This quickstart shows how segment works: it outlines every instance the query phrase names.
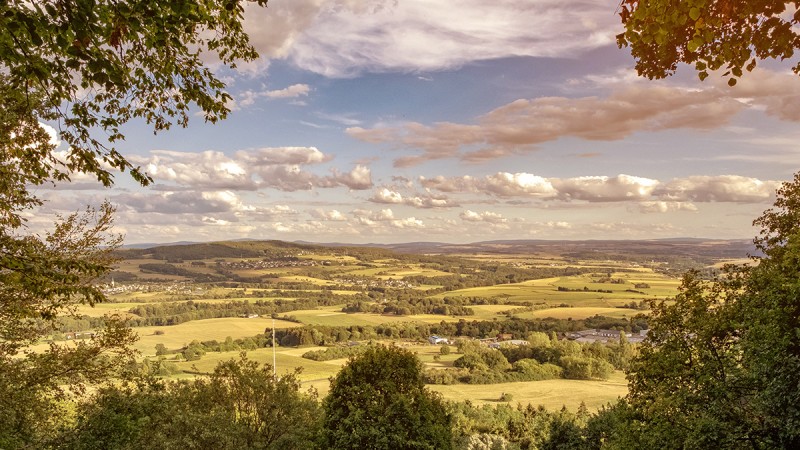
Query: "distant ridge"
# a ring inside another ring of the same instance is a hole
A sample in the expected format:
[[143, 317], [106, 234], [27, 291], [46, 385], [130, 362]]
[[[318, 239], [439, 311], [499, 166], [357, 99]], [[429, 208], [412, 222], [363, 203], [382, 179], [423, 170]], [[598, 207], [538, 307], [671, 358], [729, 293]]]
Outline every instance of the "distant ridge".
[[181, 255], [189, 260], [188, 254], [198, 258], [207, 257], [234, 257], [251, 258], [291, 250], [316, 249], [324, 247], [333, 248], [373, 248], [408, 254], [437, 254], [444, 255], [495, 254], [502, 255], [525, 254], [536, 255], [559, 254], [579, 258], [604, 259], [627, 259], [633, 256], [638, 260], [647, 259], [661, 259], [665, 256], [687, 257], [694, 259], [739, 259], [757, 253], [751, 240], [742, 239], [668, 238], [664, 239], [630, 240], [493, 240], [462, 244], [423, 241], [388, 244], [354, 244], [334, 242], [320, 243], [305, 241], [289, 241], [244, 239], [212, 242], [178, 242], [162, 244], [136, 244], [124, 246], [121, 253], [156, 256], [161, 259], [177, 258]]

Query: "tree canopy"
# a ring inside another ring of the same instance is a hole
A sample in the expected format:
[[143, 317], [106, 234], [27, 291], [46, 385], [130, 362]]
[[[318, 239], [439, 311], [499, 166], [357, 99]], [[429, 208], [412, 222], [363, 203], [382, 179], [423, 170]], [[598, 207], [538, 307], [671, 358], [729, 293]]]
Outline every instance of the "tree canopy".
[[800, 446], [800, 358], [800, 195], [800, 173], [778, 190], [775, 206], [753, 222], [763, 228], [755, 243], [764, 256], [754, 258], [754, 265], [730, 266], [714, 281], [701, 280], [695, 272], [685, 275], [679, 294], [674, 302], [657, 304], [652, 314], [650, 332], [629, 372], [630, 392], [628, 400], [633, 409], [628, 422], [638, 424], [628, 429], [626, 440], [633, 434], [641, 448], [657, 442], [663, 448], [796, 448]]
[[[758, 60], [771, 59], [792, 60], [800, 46], [800, 35], [796, 26], [800, 23], [800, 1], [770, 0], [622, 0], [618, 9], [625, 31], [617, 36], [617, 42], [620, 47], [629, 46], [636, 61], [636, 68], [640, 75], [650, 78], [663, 78], [674, 73], [679, 63], [693, 64], [701, 79], [705, 79], [711, 71], [723, 71], [723, 76], [729, 76], [729, 85], [735, 85], [737, 79], [755, 68]], [[800, 76], [800, 60], [791, 69]]]
[[[186, 127], [192, 110], [198, 109], [210, 123], [227, 116], [229, 95], [207, 62], [216, 61], [229, 66], [258, 57], [242, 27], [244, 1], [232, 0], [123, 1], [111, 0], [10, 0], [0, 3], [0, 381], [0, 409], [5, 415], [0, 427], [0, 448], [39, 447], [53, 430], [69, 392], [81, 392], [85, 383], [97, 384], [121, 373], [132, 356], [128, 346], [133, 339], [130, 330], [109, 317], [105, 331], [97, 330], [93, 338], [74, 345], [49, 344], [46, 350], [32, 352], [29, 345], [43, 342], [56, 327], [59, 316], [74, 314], [76, 304], [101, 302], [106, 298], [94, 282], [111, 268], [110, 251], [122, 241], [111, 233], [113, 208], [108, 205], [60, 219], [53, 231], [42, 235], [31, 233], [25, 226], [24, 213], [42, 204], [35, 187], [48, 183], [68, 182], [74, 173], [89, 174], [106, 186], [113, 184], [113, 171], [128, 171], [136, 181], [148, 185], [150, 177], [130, 163], [114, 146], [125, 138], [123, 126], [131, 120], [143, 120], [157, 133], [175, 124]], [[63, 151], [55, 146], [58, 139], [66, 145]], [[262, 7], [267, 0], [251, 0]], [[52, 137], [45, 123], [56, 129]]]
[[422, 364], [413, 353], [399, 348], [375, 345], [350, 360], [332, 381], [328, 396], [324, 399], [323, 447], [335, 449], [369, 448], [380, 449], [451, 449], [450, 417], [443, 403], [437, 395], [425, 389], [422, 373]]

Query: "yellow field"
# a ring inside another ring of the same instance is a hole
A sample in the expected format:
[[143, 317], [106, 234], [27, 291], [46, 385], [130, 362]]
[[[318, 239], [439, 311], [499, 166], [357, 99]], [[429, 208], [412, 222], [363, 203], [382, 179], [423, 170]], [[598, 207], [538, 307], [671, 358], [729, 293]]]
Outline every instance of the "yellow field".
[[514, 314], [516, 317], [528, 319], [537, 318], [544, 318], [567, 319], [579, 320], [598, 315], [617, 318], [629, 318], [646, 311], [642, 311], [628, 308], [600, 307], [572, 307], [568, 308], [551, 308]]
[[[300, 357], [304, 353], [321, 347], [308, 347], [300, 349], [287, 349], [279, 347], [276, 350], [277, 370], [278, 374], [292, 373], [296, 368], [302, 368], [299, 379], [305, 381], [317, 380], [327, 383], [329, 378], [337, 373], [346, 360], [319, 362]], [[180, 362], [176, 363], [179, 369], [197, 371], [205, 373], [211, 373], [219, 362], [234, 359], [239, 359], [239, 351], [230, 352], [209, 352], [198, 361]], [[247, 352], [248, 359], [272, 366], [273, 360], [273, 353], [271, 348], [263, 348]]]
[[565, 380], [561, 379], [527, 382], [520, 382], [485, 385], [429, 385], [428, 389], [441, 393], [446, 400], [460, 401], [469, 400], [475, 405], [499, 403], [499, 398], [504, 393], [512, 394], [511, 404], [524, 404], [543, 405], [550, 410], [557, 410], [564, 406], [573, 411], [577, 410], [581, 402], [584, 402], [589, 410], [595, 410], [627, 394], [627, 383], [622, 372], [616, 372], [607, 380], [602, 381], [578, 380]]
[[[159, 343], [163, 344], [169, 349], [178, 349], [194, 340], [216, 340], [220, 341], [224, 340], [229, 336], [234, 339], [253, 336], [263, 333], [272, 327], [272, 320], [268, 318], [257, 318], [253, 319], [239, 318], [219, 318], [215, 319], [197, 320], [172, 326], [156, 327], [145, 327], [133, 328], [141, 337], [133, 347], [141, 351], [143, 355], [155, 355], [155, 345]], [[290, 328], [302, 325], [292, 322], [276, 320], [275, 324], [276, 328]], [[157, 329], [165, 334], [159, 335], [154, 334]]]

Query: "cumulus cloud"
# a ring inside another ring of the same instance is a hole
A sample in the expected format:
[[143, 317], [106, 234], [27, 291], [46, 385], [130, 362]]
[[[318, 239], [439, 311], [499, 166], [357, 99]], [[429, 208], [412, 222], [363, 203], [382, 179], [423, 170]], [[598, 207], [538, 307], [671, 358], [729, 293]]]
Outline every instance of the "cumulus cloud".
[[351, 212], [358, 224], [376, 229], [385, 228], [396, 228], [400, 229], [407, 228], [424, 228], [425, 225], [423, 221], [414, 217], [400, 218], [395, 217], [394, 213], [391, 209], [388, 208], [377, 211], [358, 209]]
[[754, 178], [732, 175], [723, 175], [719, 176], [695, 176], [679, 179], [674, 179], [665, 185], [656, 193], [665, 199], [673, 201], [718, 202], [754, 203], [770, 201], [776, 190], [781, 184], [777, 181], [764, 181]]
[[354, 169], [348, 173], [340, 173], [335, 170], [333, 176], [329, 179], [336, 185], [342, 185], [354, 190], [363, 190], [371, 188], [373, 184], [371, 176], [371, 172], [368, 167], [361, 165], [357, 165]]
[[315, 147], [269, 147], [237, 152], [236, 157], [249, 165], [260, 166], [264, 166], [284, 164], [314, 164], [324, 162], [330, 160], [330, 157], [326, 155]]
[[613, 178], [605, 176], [589, 176], [555, 180], [551, 181], [561, 197], [592, 202], [601, 202], [635, 200], [649, 198], [659, 182], [657, 180], [621, 174]]
[[229, 191], [197, 192], [177, 191], [179, 192], [137, 193], [124, 193], [111, 198], [115, 203], [123, 204], [137, 212], [146, 213], [175, 214], [196, 214], [225, 213], [248, 209], [234, 193]]
[[[418, 181], [424, 188], [453, 194], [464, 193], [477, 193], [500, 198], [531, 198], [549, 201], [578, 201], [594, 203], [605, 202], [639, 202], [639, 210], [643, 212], [662, 212], [682, 210], [697, 210], [691, 202], [730, 202], [745, 203], [768, 202], [781, 183], [777, 181], [764, 181], [754, 178], [735, 175], [707, 176], [692, 176], [684, 178], [677, 178], [665, 183], [655, 179], [622, 174], [615, 176], [588, 176], [568, 178], [546, 178], [528, 173], [513, 173], [500, 172], [482, 177], [465, 176], [459, 177], [419, 177]], [[372, 200], [387, 203], [401, 203], [400, 195], [385, 188], [376, 193]]]
[[698, 211], [697, 206], [690, 202], [660, 201], [646, 201], [636, 204], [636, 208], [639, 212], [646, 213], [663, 213], [679, 211]]
[[254, 190], [256, 185], [251, 178], [242, 162], [232, 159], [223, 153], [214, 151], [207, 151], [195, 153], [154, 150], [150, 158], [131, 157], [130, 159], [136, 163], [144, 165], [146, 171], [154, 180], [172, 182], [179, 185], [190, 186], [201, 186], [205, 189], [223, 189]]
[[320, 220], [338, 222], [347, 221], [347, 218], [339, 211], [334, 209], [334, 210], [325, 211], [325, 210], [316, 209], [309, 212], [311, 216]]
[[304, 167], [331, 161], [331, 157], [314, 147], [271, 147], [235, 152], [232, 157], [221, 152], [207, 151], [194, 153], [157, 150], [152, 152], [150, 158], [136, 157], [129, 158], [134, 162], [145, 166], [147, 172], [156, 182], [163, 183], [159, 188], [163, 190], [189, 189], [202, 190], [225, 189], [243, 191], [270, 188], [289, 192], [322, 188], [346, 187], [355, 190], [369, 189], [373, 186], [370, 168], [363, 165], [356, 165], [351, 171], [343, 173], [334, 168], [331, 175], [317, 175]]
[[502, 224], [509, 221], [500, 214], [493, 212], [489, 211], [485, 211], [480, 213], [469, 210], [464, 210], [459, 216], [463, 221], [472, 222], [486, 222], [492, 224]]
[[376, 190], [373, 195], [368, 200], [375, 203], [390, 204], [402, 204], [422, 209], [441, 208], [447, 208], [459, 205], [443, 195], [422, 194], [416, 193], [405, 195], [394, 188], [384, 186]]

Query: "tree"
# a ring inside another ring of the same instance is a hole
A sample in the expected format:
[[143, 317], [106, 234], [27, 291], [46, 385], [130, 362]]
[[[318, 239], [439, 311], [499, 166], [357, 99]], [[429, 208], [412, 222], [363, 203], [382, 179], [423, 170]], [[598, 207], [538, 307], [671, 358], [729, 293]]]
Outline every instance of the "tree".
[[[756, 67], [757, 61], [769, 58], [785, 60], [795, 57], [795, 50], [800, 48], [800, 36], [796, 27], [800, 22], [800, 1], [754, 0], [622, 0], [618, 9], [625, 31], [616, 37], [619, 47], [630, 46], [639, 74], [651, 78], [663, 78], [674, 73], [679, 63], [693, 64], [701, 80], [706, 78], [710, 71], [725, 70], [723, 76], [730, 76], [729, 83], [732, 87], [745, 70], [750, 71]], [[800, 75], [800, 61], [791, 70]]]
[[[108, 0], [80, 0], [46, 1], [9, 0], [0, 6], [0, 73], [4, 73], [0, 102], [19, 108], [18, 121], [5, 123], [4, 138], [8, 139], [12, 132], [25, 129], [28, 133], [16, 133], [15, 141], [25, 138], [21, 145], [36, 144], [35, 151], [45, 158], [34, 160], [31, 151], [23, 151], [24, 161], [40, 179], [67, 180], [71, 171], [93, 174], [106, 185], [112, 184], [111, 172], [102, 165], [129, 172], [138, 182], [147, 183], [147, 176], [128, 162], [112, 145], [124, 137], [121, 127], [132, 118], [143, 118], [156, 132], [170, 128], [173, 118], [178, 125], [186, 126], [190, 107], [196, 104], [208, 122], [226, 117], [228, 96], [223, 84], [203, 62], [211, 57], [233, 67], [238, 60], [252, 60], [258, 57], [242, 28], [243, 6], [240, 0], [199, 0], [127, 2]], [[55, 122], [60, 136], [70, 147], [65, 162], [42, 150], [48, 146], [49, 138], [34, 121], [38, 119]], [[265, 7], [267, 0], [252, 0], [256, 4]], [[105, 142], [96, 135], [107, 135]]]
[[425, 389], [422, 373], [422, 364], [412, 352], [398, 348], [378, 345], [370, 348], [358, 356], [352, 357], [332, 381], [329, 393], [323, 403], [324, 412], [322, 445], [326, 448], [346, 449], [357, 448], [392, 449], [398, 448], [415, 449], [451, 449], [450, 417], [439, 397]]
[[[60, 402], [71, 393], [81, 393], [85, 383], [97, 384], [120, 372], [130, 357], [131, 332], [119, 322], [109, 318], [106, 330], [74, 346], [50, 344], [48, 349], [37, 353], [26, 350], [54, 330], [59, 316], [74, 314], [76, 303], [94, 304], [106, 299], [94, 282], [111, 268], [110, 250], [122, 241], [110, 233], [113, 209], [108, 205], [63, 219], [44, 237], [30, 233], [25, 227], [24, 212], [43, 204], [32, 189], [47, 183], [68, 182], [72, 174], [81, 172], [95, 177], [106, 186], [113, 184], [112, 170], [127, 171], [143, 185], [150, 181], [146, 174], [128, 162], [113, 146], [124, 137], [122, 126], [132, 119], [144, 120], [157, 132], [168, 129], [172, 124], [187, 125], [190, 108], [197, 107], [211, 123], [226, 116], [229, 97], [224, 91], [224, 85], [204, 63], [210, 56], [232, 67], [237, 60], [252, 60], [257, 56], [242, 29], [243, 2], [232, 0], [201, 0], [125, 2], [112, 0], [11, 0], [0, 3], [0, 381], [0, 408], [5, 414], [0, 426], [0, 448], [39, 447], [61, 415]], [[50, 122], [68, 149], [61, 155], [42, 122]], [[267, 0], [253, 0], [262, 7]]]
[[755, 243], [764, 256], [755, 258], [755, 266], [730, 266], [714, 281], [704, 281], [695, 273], [685, 274], [680, 293], [672, 304], [663, 302], [654, 306], [649, 334], [628, 374], [630, 390], [627, 400], [635, 412], [631, 415], [638, 438], [663, 436], [662, 448], [797, 448], [800, 443], [800, 352], [800, 196], [800, 173], [778, 190], [776, 204], [753, 223], [763, 228]]
[[311, 446], [319, 425], [320, 412], [315, 393], [300, 393], [300, 384], [295, 373], [275, 378], [269, 365], [260, 366], [243, 355], [238, 361], [232, 360], [220, 363], [208, 378], [197, 378], [191, 381], [159, 381], [152, 379], [137, 386], [122, 387], [116, 386], [103, 389], [90, 401], [80, 405], [77, 426], [63, 435], [64, 447], [75, 449], [156, 449], [171, 448], [194, 449], [305, 449]]
[[66, 218], [46, 237], [16, 237], [0, 232], [0, 350], [0, 408], [4, 413], [4, 420], [0, 422], [0, 448], [18, 448], [26, 445], [37, 446], [37, 442], [49, 438], [64, 410], [63, 400], [74, 394], [83, 394], [86, 384], [104, 383], [111, 376], [120, 375], [134, 354], [128, 347], [134, 340], [133, 332], [120, 320], [107, 316], [105, 328], [89, 339], [59, 344], [51, 341], [43, 351], [34, 351], [29, 348], [52, 334], [63, 317], [77, 317], [74, 306], [79, 303], [92, 304], [103, 299], [102, 291], [94, 283], [96, 277], [108, 270], [111, 262], [110, 251], [119, 239], [108, 235], [113, 209], [105, 203], [96, 218], [91, 214], [74, 214]]

